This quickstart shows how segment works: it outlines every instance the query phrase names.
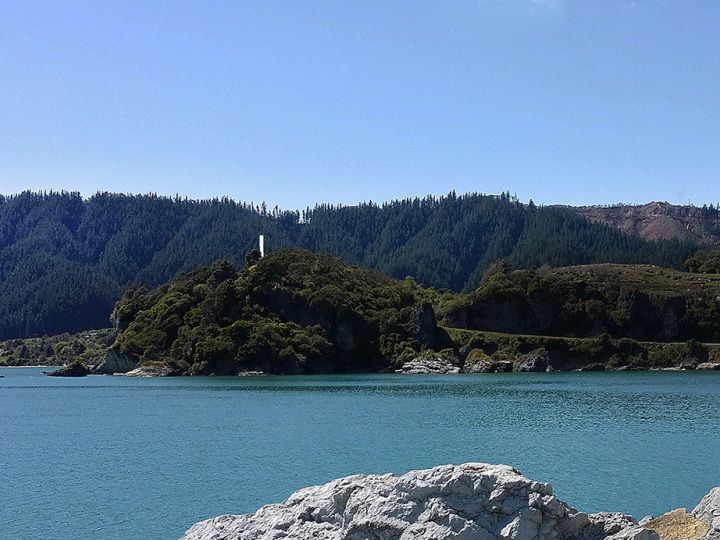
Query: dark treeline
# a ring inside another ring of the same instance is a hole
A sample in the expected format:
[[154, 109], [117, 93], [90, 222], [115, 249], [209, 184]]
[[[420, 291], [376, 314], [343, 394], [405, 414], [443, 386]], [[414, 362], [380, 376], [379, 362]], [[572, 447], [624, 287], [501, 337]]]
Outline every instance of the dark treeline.
[[159, 285], [179, 273], [223, 258], [241, 265], [247, 252], [256, 246], [258, 234], [264, 234], [269, 251], [290, 245], [338, 255], [349, 262], [373, 268], [398, 278], [413, 276], [421, 285], [458, 290], [474, 289], [480, 282], [484, 271], [501, 258], [516, 267], [551, 266], [597, 262], [650, 263], [677, 268], [698, 248], [693, 243], [674, 241], [648, 242], [604, 225], [594, 224], [569, 209], [521, 204], [507, 193], [497, 196], [474, 194], [406, 199], [383, 204], [365, 203], [353, 206], [320, 205], [300, 211], [283, 211], [224, 198], [200, 201], [151, 195], [137, 196], [101, 193], [85, 200], [77, 193], [25, 193], [0, 199], [0, 338], [53, 334], [107, 325], [112, 306], [129, 284]]

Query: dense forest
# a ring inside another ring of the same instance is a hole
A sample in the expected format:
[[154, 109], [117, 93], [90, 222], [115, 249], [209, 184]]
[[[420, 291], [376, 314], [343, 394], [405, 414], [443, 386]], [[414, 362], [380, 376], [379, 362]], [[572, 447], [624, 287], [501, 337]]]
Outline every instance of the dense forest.
[[129, 285], [156, 286], [181, 273], [223, 258], [241, 266], [247, 253], [256, 246], [258, 234], [264, 234], [269, 251], [290, 245], [338, 255], [348, 262], [373, 268], [398, 278], [413, 276], [421, 285], [456, 290], [474, 290], [491, 264], [501, 259], [518, 268], [548, 265], [553, 266], [599, 262], [650, 263], [679, 269], [698, 246], [688, 241], [646, 241], [601, 224], [592, 223], [569, 209], [522, 204], [508, 194], [497, 196], [474, 194], [406, 199], [382, 204], [364, 203], [354, 206], [320, 205], [297, 212], [223, 199], [197, 201], [148, 195], [140, 196], [100, 193], [86, 200], [76, 193], [25, 193], [0, 199], [0, 339], [60, 333], [107, 326], [113, 304]]

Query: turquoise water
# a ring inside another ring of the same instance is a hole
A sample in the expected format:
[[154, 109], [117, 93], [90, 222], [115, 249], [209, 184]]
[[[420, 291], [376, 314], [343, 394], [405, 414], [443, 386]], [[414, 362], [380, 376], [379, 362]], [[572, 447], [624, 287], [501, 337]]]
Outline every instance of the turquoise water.
[[552, 482], [558, 495], [581, 509], [625, 511], [639, 516], [695, 504], [720, 478], [720, 373], [579, 373], [412, 376], [379, 375], [235, 378], [228, 377], [145, 379], [110, 377], [63, 379], [42, 377], [37, 369], [0, 369], [0, 476], [0, 530], [5, 538], [85, 539], [178, 538], [194, 521], [224, 513], [249, 513], [265, 503], [279, 501], [298, 488], [354, 473], [400, 472], [447, 463], [482, 461], [513, 464], [531, 478]]

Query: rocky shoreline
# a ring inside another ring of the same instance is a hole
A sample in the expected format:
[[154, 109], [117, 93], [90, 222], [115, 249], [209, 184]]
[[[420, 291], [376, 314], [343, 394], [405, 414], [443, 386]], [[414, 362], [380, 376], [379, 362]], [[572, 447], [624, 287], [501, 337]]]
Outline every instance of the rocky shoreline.
[[[720, 362], [683, 362], [676, 366], [660, 368], [631, 367], [625, 366], [617, 368], [603, 363], [591, 363], [571, 369], [556, 369], [544, 349], [538, 349], [507, 360], [496, 360], [476, 349], [467, 354], [464, 360], [451, 350], [437, 351], [430, 350], [422, 352], [393, 372], [408, 375], [419, 374], [436, 374], [538, 372], [573, 371], [586, 372], [621, 371], [720, 371]], [[157, 361], [144, 362], [137, 358], [120, 352], [115, 348], [109, 348], [102, 362], [95, 365], [81, 368], [77, 365], [66, 365], [46, 375], [55, 376], [116, 375], [132, 377], [162, 377], [183, 375], [182, 371], [170, 365]], [[268, 375], [273, 374], [258, 370], [244, 370], [235, 374], [241, 376]]]
[[623, 514], [605, 512], [590, 514], [579, 511], [556, 497], [550, 484], [530, 480], [510, 466], [469, 463], [460, 465], [447, 465], [425, 470], [412, 471], [403, 475], [358, 475], [337, 479], [324, 485], [300, 489], [282, 503], [263, 506], [255, 514], [221, 516], [194, 524], [181, 540], [303, 540], [312, 538], [318, 540], [576, 540], [720, 540], [720, 488], [713, 489], [691, 513], [681, 508], [655, 518], [649, 516], [638, 522], [634, 517]]
[[398, 369], [394, 373], [409, 374], [448, 374], [473, 373], [543, 372], [566, 371], [589, 372], [620, 371], [720, 371], [720, 362], [706, 362], [696, 363], [684, 362], [677, 366], [661, 368], [624, 367], [614, 368], [604, 363], [590, 363], [577, 368], [569, 369], [558, 369], [553, 366], [545, 351], [537, 350], [525, 354], [517, 355], [513, 360], [495, 361], [486, 355], [482, 358], [473, 358], [471, 354], [461, 363], [458, 358], [451, 355], [429, 351], [421, 354]]

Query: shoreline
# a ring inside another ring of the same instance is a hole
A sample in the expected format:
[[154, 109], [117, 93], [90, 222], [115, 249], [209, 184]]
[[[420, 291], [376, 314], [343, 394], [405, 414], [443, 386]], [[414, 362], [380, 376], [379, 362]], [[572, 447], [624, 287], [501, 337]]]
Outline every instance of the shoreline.
[[17, 365], [13, 366], [0, 366], [0, 369], [5, 369], [26, 368], [59, 368], [63, 366], [61, 365]]
[[[90, 373], [84, 376], [65, 376], [61, 378], [80, 378], [96, 376], [111, 377], [121, 377], [131, 379], [165, 379], [169, 378], [184, 379], [188, 378], [195, 379], [225, 378], [244, 379], [272, 378], [279, 377], [310, 377], [371, 375], [376, 376], [400, 376], [411, 379], [415, 376], [441, 376], [451, 378], [459, 376], [467, 376], [480, 377], [490, 375], [500, 376], [523, 375], [546, 375], [550, 376], [562, 374], [594, 374], [647, 373], [720, 373], [719, 369], [697, 369], [693, 370], [687, 369], [662, 368], [660, 369], [607, 370], [600, 371], [583, 370], [523, 371], [493, 372], [425, 373], [408, 373], [383, 371], [371, 372], [314, 373], [292, 374], [257, 373], [249, 374], [245, 373], [227, 374], [188, 375], [128, 375], [124, 373]], [[58, 369], [63, 366], [0, 366], [0, 371], [4, 369]]]

